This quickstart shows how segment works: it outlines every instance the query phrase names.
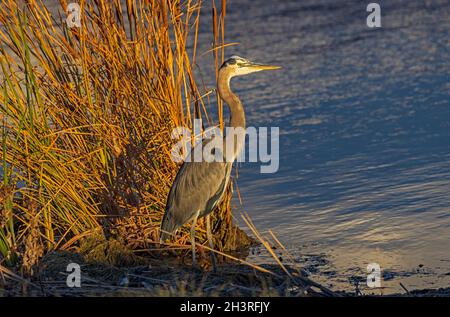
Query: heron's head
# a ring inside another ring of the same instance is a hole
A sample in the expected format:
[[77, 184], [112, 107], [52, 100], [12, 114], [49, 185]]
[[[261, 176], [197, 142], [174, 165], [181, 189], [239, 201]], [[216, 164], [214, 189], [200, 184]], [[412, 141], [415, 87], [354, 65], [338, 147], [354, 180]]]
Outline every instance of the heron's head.
[[227, 60], [223, 63], [220, 69], [222, 71], [226, 71], [231, 77], [244, 75], [265, 70], [274, 70], [282, 67], [277, 66], [255, 63], [244, 58], [237, 56], [232, 56]]

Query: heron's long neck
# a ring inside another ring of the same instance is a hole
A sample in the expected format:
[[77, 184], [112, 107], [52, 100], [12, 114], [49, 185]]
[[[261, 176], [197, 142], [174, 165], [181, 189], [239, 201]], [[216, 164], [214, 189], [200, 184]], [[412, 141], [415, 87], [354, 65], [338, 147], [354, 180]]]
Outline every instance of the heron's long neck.
[[237, 95], [232, 92], [230, 87], [230, 83], [231, 75], [225, 71], [221, 71], [219, 74], [218, 85], [218, 91], [220, 96], [223, 100], [230, 108], [230, 117], [229, 126], [233, 128], [242, 128], [238, 129], [244, 132], [240, 132], [235, 129], [235, 133], [237, 131], [238, 135], [234, 137], [233, 160], [237, 157], [241, 150], [244, 144], [245, 140], [245, 130], [246, 126], [245, 117], [245, 113], [241, 102]]
[[232, 92], [230, 86], [230, 77], [221, 78], [219, 75], [218, 88], [219, 94], [225, 103], [229, 106], [230, 110], [230, 119], [229, 126], [235, 128], [240, 127], [245, 129], [246, 125], [245, 118], [245, 113], [241, 102], [237, 95]]

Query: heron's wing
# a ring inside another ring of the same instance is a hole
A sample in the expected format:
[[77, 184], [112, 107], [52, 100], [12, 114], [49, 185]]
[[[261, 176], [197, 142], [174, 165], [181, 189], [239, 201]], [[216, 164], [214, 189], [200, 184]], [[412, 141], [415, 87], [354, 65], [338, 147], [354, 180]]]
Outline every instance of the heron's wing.
[[166, 210], [163, 222], [171, 223], [173, 225], [166, 228], [173, 227], [172, 231], [191, 220], [196, 215], [203, 216], [211, 212], [217, 203], [221, 198], [228, 182], [232, 164], [224, 162], [185, 162], [181, 167], [176, 177], [169, 194], [166, 207]]

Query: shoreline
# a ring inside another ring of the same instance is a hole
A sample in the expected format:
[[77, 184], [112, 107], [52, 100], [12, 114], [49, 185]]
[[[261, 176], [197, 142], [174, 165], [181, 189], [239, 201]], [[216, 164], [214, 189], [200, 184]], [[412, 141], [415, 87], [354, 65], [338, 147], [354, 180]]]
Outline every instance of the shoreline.
[[[320, 285], [311, 280], [292, 267], [286, 266], [287, 272], [277, 265], [262, 265], [269, 273], [260, 271], [247, 265], [226, 263], [219, 264], [217, 273], [207, 269], [192, 267], [188, 264], [184, 266], [174, 259], [148, 259], [146, 264], [130, 266], [117, 266], [86, 261], [81, 254], [64, 251], [58, 251], [46, 255], [36, 267], [34, 276], [28, 279], [18, 280], [18, 275], [13, 276], [0, 266], [3, 283], [0, 283], [0, 296], [22, 296], [43, 297], [74, 296], [78, 297], [93, 296], [121, 297], [138, 296], [150, 297], [157, 296], [167, 297], [174, 296], [196, 296], [229, 297], [234, 296], [257, 297], [276, 297], [280, 296], [295, 297], [412, 297], [433, 296], [446, 297], [450, 296], [450, 288], [407, 290], [402, 294], [398, 293], [385, 295], [367, 294], [357, 294], [356, 292], [334, 291]], [[80, 287], [68, 287], [67, 282], [70, 272], [66, 270], [69, 263], [79, 263], [81, 274], [81, 282]]]

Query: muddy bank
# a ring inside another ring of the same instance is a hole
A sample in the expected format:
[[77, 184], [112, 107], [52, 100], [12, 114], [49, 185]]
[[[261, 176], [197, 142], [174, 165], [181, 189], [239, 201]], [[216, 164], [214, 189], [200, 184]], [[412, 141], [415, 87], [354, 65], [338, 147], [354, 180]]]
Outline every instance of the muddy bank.
[[[164, 261], [149, 258], [146, 264], [131, 266], [114, 266], [106, 264], [89, 262], [80, 254], [65, 252], [56, 252], [46, 255], [36, 268], [35, 275], [26, 282], [10, 280], [3, 287], [3, 295], [8, 296], [334, 296], [338, 295], [306, 278], [302, 273], [293, 268], [287, 268], [287, 273], [275, 265], [265, 265], [261, 267], [265, 272], [247, 265], [224, 263], [218, 265], [218, 271], [214, 272], [208, 268], [196, 268], [189, 265], [182, 266], [174, 260]], [[67, 267], [71, 262], [80, 265], [81, 287], [67, 287], [67, 280], [71, 271], [67, 272]]]
[[[218, 271], [214, 272], [207, 267], [195, 268], [189, 265], [182, 265], [173, 259], [165, 261], [150, 259], [145, 264], [130, 266], [115, 266], [103, 263], [88, 262], [81, 254], [66, 252], [56, 252], [46, 255], [36, 268], [35, 275], [27, 280], [20, 280], [3, 273], [3, 281], [0, 285], [0, 296], [155, 296], [282, 296], [297, 297], [320, 296], [328, 297], [341, 296], [371, 296], [354, 292], [333, 292], [309, 279], [298, 269], [291, 267], [286, 267], [286, 271], [276, 265], [266, 265], [260, 266], [265, 272], [248, 265], [239, 264], [223, 263], [218, 266]], [[389, 296], [450, 296], [450, 288], [408, 291], [403, 294], [395, 294]], [[69, 263], [77, 263], [80, 267], [81, 287], [68, 287], [67, 282], [69, 276], [73, 271], [66, 271]]]

